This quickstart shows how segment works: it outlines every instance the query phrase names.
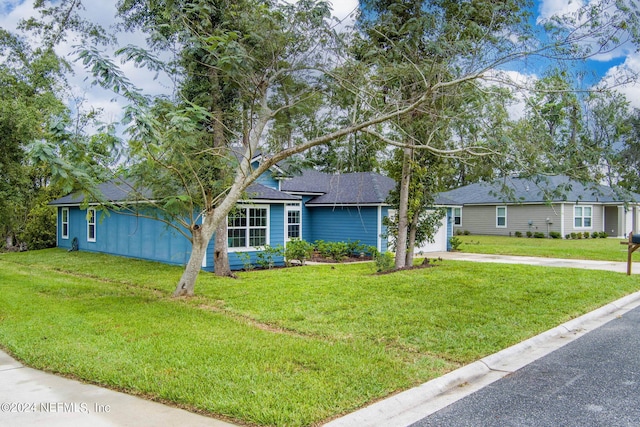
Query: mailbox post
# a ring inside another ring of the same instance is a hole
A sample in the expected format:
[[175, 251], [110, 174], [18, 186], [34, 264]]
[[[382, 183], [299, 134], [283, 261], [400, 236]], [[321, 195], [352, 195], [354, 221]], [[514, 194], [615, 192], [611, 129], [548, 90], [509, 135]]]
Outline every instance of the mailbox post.
[[627, 242], [620, 242], [620, 244], [627, 245], [628, 249], [627, 266], [627, 275], [631, 275], [632, 259], [632, 255], [636, 250], [640, 248], [640, 234], [634, 234], [630, 231]]

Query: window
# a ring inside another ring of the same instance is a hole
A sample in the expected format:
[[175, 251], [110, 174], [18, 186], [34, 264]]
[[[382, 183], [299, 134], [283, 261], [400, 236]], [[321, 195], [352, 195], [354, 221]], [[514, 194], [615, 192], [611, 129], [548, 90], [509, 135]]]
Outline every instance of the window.
[[506, 228], [507, 226], [507, 207], [505, 206], [500, 206], [496, 207], [496, 227], [501, 228]]
[[89, 208], [87, 211], [87, 241], [92, 242], [96, 242], [96, 213], [94, 208]]
[[64, 239], [68, 239], [69, 237], [69, 209], [67, 208], [62, 208], [61, 211], [61, 238]]
[[460, 226], [461, 224], [461, 208], [457, 207], [459, 208], [453, 208], [453, 222], [455, 226]]
[[291, 203], [286, 205], [287, 219], [287, 240], [295, 239], [299, 239], [301, 236], [301, 215], [300, 204], [296, 203]]
[[592, 206], [574, 206], [574, 228], [592, 228]]
[[268, 245], [268, 209], [265, 207], [238, 207], [228, 215], [228, 246], [230, 249], [255, 248]]

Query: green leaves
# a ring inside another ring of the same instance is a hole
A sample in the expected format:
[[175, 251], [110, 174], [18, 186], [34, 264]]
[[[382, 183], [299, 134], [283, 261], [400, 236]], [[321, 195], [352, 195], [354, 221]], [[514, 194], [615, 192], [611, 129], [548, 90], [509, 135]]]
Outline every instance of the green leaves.
[[86, 48], [83, 46], [75, 46], [77, 57], [82, 63], [92, 74], [96, 78], [91, 84], [98, 84], [104, 88], [112, 90], [117, 94], [122, 95], [129, 100], [137, 104], [144, 105], [148, 104], [148, 99], [140, 93], [140, 89], [137, 88], [116, 65], [111, 59], [103, 57], [102, 53], [94, 47]]

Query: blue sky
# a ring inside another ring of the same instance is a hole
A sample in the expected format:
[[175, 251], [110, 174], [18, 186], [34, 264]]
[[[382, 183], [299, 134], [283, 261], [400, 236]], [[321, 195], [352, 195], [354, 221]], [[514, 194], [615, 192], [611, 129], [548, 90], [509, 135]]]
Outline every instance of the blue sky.
[[[619, 72], [617, 67], [627, 67], [640, 73], [640, 55], [630, 47], [626, 49], [618, 49], [612, 54], [575, 66], [594, 75], [586, 82], [594, 83], [603, 78], [607, 79]], [[85, 75], [79, 64], [75, 64], [77, 69], [75, 77], [71, 80], [75, 87], [74, 96], [86, 98], [85, 104], [104, 109], [105, 121], [118, 120], [123, 111], [120, 104], [113, 94], [89, 85], [85, 79]], [[14, 30], [18, 21], [33, 14], [33, 0], [0, 0], [0, 26], [8, 30]], [[561, 14], [574, 11], [586, 2], [600, 0], [535, 0], [533, 14], [536, 22], [550, 17], [555, 14]], [[165, 91], [169, 83], [156, 82], [152, 75], [131, 66], [123, 66], [125, 73], [140, 87], [149, 93], [159, 93]], [[115, 0], [98, 1], [85, 0], [86, 12], [92, 19], [108, 27], [112, 21]], [[334, 14], [348, 23], [352, 21], [358, 4], [357, 0], [332, 0], [334, 5]], [[515, 67], [512, 72], [523, 79], [534, 79], [540, 77], [544, 70], [540, 63], [532, 61], [522, 67]], [[640, 84], [626, 87], [622, 87], [618, 90], [625, 94], [634, 107], [640, 108]], [[69, 55], [73, 50], [72, 45], [81, 42], [77, 40], [60, 47], [58, 54]], [[143, 37], [134, 35], [127, 38], [126, 43], [143, 44]]]

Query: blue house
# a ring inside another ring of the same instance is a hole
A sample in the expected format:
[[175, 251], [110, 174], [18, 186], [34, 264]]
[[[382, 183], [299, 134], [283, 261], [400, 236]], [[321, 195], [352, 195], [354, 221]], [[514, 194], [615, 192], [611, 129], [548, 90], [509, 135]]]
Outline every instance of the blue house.
[[[249, 253], [253, 258], [266, 245], [285, 245], [290, 239], [337, 241], [358, 241], [362, 244], [374, 246], [380, 251], [387, 251], [386, 229], [382, 219], [390, 213], [386, 201], [389, 191], [396, 185], [392, 179], [373, 172], [337, 174], [333, 175], [311, 170], [306, 171], [298, 176], [289, 176], [277, 168], [272, 168], [247, 189], [247, 200], [238, 201], [237, 209], [228, 217], [228, 242], [231, 269], [242, 269], [244, 264], [238, 254]], [[97, 209], [97, 203], [86, 202], [82, 194], [71, 194], [49, 203], [58, 211], [57, 243], [60, 248], [71, 248], [73, 240], [77, 238], [79, 250], [105, 253], [181, 265], [187, 264], [190, 254], [190, 243], [185, 237], [161, 221], [117, 210], [105, 212]], [[133, 204], [131, 186], [122, 181], [111, 181], [98, 187], [105, 199], [117, 204]], [[214, 238], [209, 245], [202, 267], [206, 271], [213, 271]], [[257, 156], [253, 162], [261, 160]], [[144, 209], [142, 202], [139, 211]]]

